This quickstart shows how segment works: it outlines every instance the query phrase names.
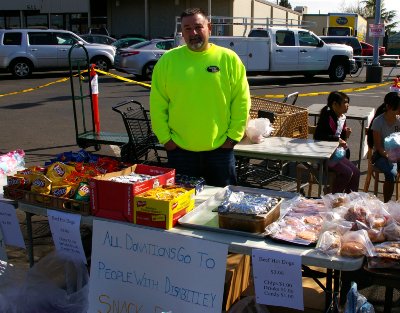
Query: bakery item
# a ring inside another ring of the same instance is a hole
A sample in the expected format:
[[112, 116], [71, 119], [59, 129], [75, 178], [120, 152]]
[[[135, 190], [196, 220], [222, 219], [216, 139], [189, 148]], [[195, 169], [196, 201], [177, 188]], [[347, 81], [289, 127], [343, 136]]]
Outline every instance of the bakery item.
[[357, 241], [347, 241], [349, 242], [342, 243], [340, 251], [341, 256], [356, 257], [360, 257], [366, 254], [366, 247], [361, 243]]

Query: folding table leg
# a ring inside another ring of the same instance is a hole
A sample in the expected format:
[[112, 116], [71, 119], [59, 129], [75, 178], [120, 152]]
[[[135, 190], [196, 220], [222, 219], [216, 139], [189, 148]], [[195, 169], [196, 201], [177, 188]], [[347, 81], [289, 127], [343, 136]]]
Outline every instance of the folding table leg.
[[32, 218], [33, 214], [28, 212], [25, 212], [26, 216], [27, 233], [28, 239], [28, 255], [30, 267], [33, 267], [34, 263], [33, 241]]

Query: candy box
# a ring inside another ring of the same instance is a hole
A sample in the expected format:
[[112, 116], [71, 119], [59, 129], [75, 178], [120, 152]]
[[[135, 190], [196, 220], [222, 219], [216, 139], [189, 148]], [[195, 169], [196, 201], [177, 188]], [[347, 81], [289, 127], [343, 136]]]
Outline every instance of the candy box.
[[179, 188], [187, 190], [178, 196], [168, 199], [163, 200], [152, 197], [145, 193], [135, 196], [134, 201], [134, 223], [137, 224], [160, 228], [167, 229], [174, 227], [179, 219], [194, 208], [195, 202], [194, 197], [195, 193], [194, 189]]
[[[175, 169], [151, 166], [142, 164], [136, 164], [132, 166], [119, 171], [97, 176], [91, 179], [89, 184], [90, 188], [90, 199], [92, 215], [111, 219], [132, 222], [134, 221], [134, 208], [133, 203], [135, 195], [139, 194], [161, 185], [173, 185], [175, 181]], [[128, 175], [132, 172], [154, 176], [154, 178], [141, 182], [133, 183], [129, 183], [110, 181], [109, 178]]]

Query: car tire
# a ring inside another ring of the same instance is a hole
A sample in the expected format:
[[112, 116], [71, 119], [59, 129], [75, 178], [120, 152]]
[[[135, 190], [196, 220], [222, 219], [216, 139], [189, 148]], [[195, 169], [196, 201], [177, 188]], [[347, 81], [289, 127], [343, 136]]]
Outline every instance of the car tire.
[[92, 59], [91, 63], [96, 65], [96, 68], [102, 71], [107, 72], [110, 70], [111, 64], [109, 60], [105, 57], [100, 56]]
[[143, 68], [142, 73], [142, 77], [147, 80], [151, 81], [152, 77], [153, 70], [156, 63], [157, 62], [148, 62]]
[[332, 81], [336, 81], [339, 82], [344, 81], [344, 80], [346, 77], [346, 67], [344, 63], [342, 62], [334, 62], [331, 66], [329, 72], [329, 76]]
[[33, 65], [31, 61], [27, 59], [17, 59], [13, 61], [12, 61], [9, 67], [10, 71], [12, 75], [18, 78], [25, 78], [29, 77], [32, 73], [33, 69]]

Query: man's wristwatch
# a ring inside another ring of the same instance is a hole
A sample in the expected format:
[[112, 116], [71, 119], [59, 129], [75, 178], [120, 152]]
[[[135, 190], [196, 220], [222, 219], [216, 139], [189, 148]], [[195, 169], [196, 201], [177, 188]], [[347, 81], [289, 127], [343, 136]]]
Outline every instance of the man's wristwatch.
[[228, 137], [227, 137], [226, 141], [227, 141], [233, 146], [237, 144], [238, 142]]

